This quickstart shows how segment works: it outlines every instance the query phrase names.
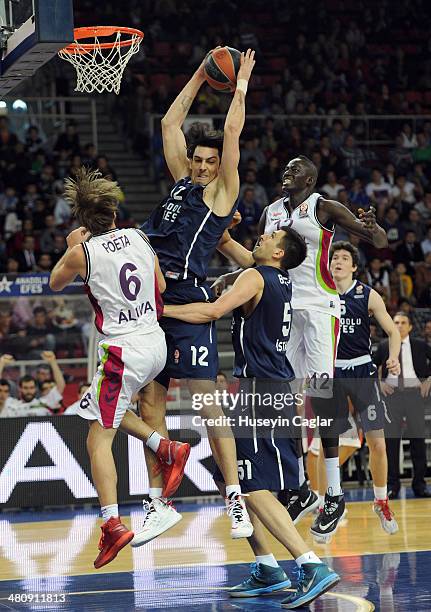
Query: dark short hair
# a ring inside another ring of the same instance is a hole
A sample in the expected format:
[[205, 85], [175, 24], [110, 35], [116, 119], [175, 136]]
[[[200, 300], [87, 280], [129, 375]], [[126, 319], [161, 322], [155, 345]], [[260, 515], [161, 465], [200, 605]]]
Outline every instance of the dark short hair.
[[217, 149], [220, 159], [222, 158], [223, 144], [223, 137], [224, 135], [222, 131], [208, 130], [206, 126], [199, 122], [192, 124], [186, 135], [187, 151], [187, 157], [192, 160], [196, 147], [200, 146]]
[[23, 375], [19, 380], [19, 386], [23, 386], [21, 385], [28, 382], [34, 382], [36, 385], [36, 380], [33, 376], [29, 375]]
[[403, 311], [399, 311], [397, 312], [396, 312], [393, 318], [394, 319], [398, 316], [402, 316], [408, 319], [410, 325], [413, 325], [411, 316], [407, 313]]
[[305, 241], [300, 234], [290, 227], [288, 226], [283, 226], [279, 229], [284, 230], [285, 234], [281, 239], [279, 245], [284, 251], [284, 255], [281, 261], [281, 269], [286, 270], [297, 268], [305, 259], [307, 254], [307, 247]]
[[38, 306], [34, 308], [33, 313], [35, 315], [41, 313], [42, 313], [46, 314], [47, 312], [45, 307], [41, 306]]
[[225, 373], [221, 370], [220, 369], [217, 373], [217, 377], [219, 376], [223, 376], [226, 381], [228, 380], [228, 379]]
[[0, 380], [0, 386], [7, 386], [9, 390], [10, 389], [10, 385], [11, 386], [8, 380], [3, 378], [1, 379]]
[[349, 242], [347, 241], [338, 241], [333, 243], [330, 249], [329, 258], [330, 263], [335, 252], [342, 250], [344, 250], [350, 253], [352, 258], [352, 262], [354, 266], [359, 267], [360, 262], [359, 253], [358, 249]]

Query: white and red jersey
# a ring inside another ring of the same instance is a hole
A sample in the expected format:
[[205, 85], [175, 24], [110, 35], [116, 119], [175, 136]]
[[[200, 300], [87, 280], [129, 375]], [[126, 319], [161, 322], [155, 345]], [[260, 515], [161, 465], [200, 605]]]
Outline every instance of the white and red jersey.
[[135, 228], [121, 229], [116, 228], [90, 238], [83, 246], [86, 259], [87, 273], [84, 280], [86, 291], [95, 312], [95, 324], [98, 331], [105, 336], [114, 337], [135, 333], [140, 334], [150, 333], [159, 328], [158, 320], [162, 314], [163, 306], [155, 274], [155, 254], [146, 237], [140, 230]]
[[322, 196], [318, 193], [313, 193], [309, 197], [290, 213], [287, 202], [282, 198], [269, 205], [266, 212], [265, 233], [271, 233], [279, 229], [284, 225], [290, 226], [303, 237], [307, 245], [307, 257], [301, 265], [288, 271], [292, 282], [292, 309], [302, 309], [315, 310], [327, 313], [338, 318], [340, 317], [340, 303], [337, 291], [329, 269], [329, 252], [335, 230], [329, 230], [322, 226], [317, 217], [317, 202]]

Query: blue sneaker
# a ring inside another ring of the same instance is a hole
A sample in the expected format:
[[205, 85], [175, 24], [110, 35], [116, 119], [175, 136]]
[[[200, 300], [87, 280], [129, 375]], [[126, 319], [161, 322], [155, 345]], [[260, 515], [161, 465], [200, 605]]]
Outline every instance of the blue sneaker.
[[251, 563], [251, 576], [239, 584], [229, 589], [228, 594], [232, 597], [254, 597], [282, 590], [291, 587], [291, 582], [281, 567], [274, 568], [260, 563]]
[[340, 580], [340, 576], [336, 573], [324, 563], [306, 563], [297, 569], [298, 579], [295, 592], [282, 601], [281, 606], [287, 609], [295, 609], [309, 604], [321, 595], [337, 584]]

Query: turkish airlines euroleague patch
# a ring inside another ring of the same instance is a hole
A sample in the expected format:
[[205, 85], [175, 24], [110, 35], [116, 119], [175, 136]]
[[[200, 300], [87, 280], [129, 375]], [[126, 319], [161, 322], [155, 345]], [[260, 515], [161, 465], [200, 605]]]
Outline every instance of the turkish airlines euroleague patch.
[[299, 206], [299, 217], [304, 217], [308, 216], [308, 203], [304, 202]]

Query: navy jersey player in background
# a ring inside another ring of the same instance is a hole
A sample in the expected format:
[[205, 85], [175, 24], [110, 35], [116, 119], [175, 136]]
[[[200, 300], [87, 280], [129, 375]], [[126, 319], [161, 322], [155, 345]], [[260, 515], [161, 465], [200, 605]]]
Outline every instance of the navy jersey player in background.
[[[285, 352], [290, 333], [292, 289], [287, 269], [297, 267], [306, 257], [306, 243], [292, 228], [284, 227], [279, 230], [261, 236], [253, 252], [256, 266], [241, 273], [231, 288], [215, 302], [165, 307], [164, 315], [190, 323], [203, 323], [215, 320], [233, 310], [233, 344], [235, 352], [235, 375], [240, 378], [239, 398], [249, 398], [240, 402], [233, 418], [239, 470], [241, 475], [242, 489], [248, 493], [247, 502], [255, 530], [249, 541], [256, 555], [251, 577], [229, 590], [232, 597], [250, 597], [281, 590], [290, 586], [290, 581], [271, 553], [267, 543], [263, 525], [287, 548], [296, 561], [299, 575], [295, 591], [282, 603], [282, 607], [292, 609], [307, 604], [339, 582], [339, 576], [319, 559], [299, 535], [287, 510], [272, 493], [287, 487], [298, 487], [298, 467], [294, 428], [287, 425], [296, 413], [295, 400], [288, 381], [295, 377]], [[255, 423], [256, 416], [272, 417], [277, 415], [277, 399], [284, 396], [282, 417], [290, 416], [282, 424], [274, 423], [265, 429]], [[222, 474], [217, 469], [214, 477], [223, 496], [225, 487]], [[270, 403], [262, 404], [264, 398], [271, 398]], [[252, 419], [244, 423], [244, 415]], [[254, 541], [259, 536], [259, 547]]]
[[[371, 358], [370, 316], [373, 316], [389, 337], [389, 355], [386, 365], [391, 373], [398, 374], [400, 369], [398, 357], [400, 349], [400, 335], [379, 294], [373, 289], [353, 277], [358, 268], [359, 256], [357, 249], [348, 242], [341, 241], [333, 244], [330, 251], [330, 269], [340, 296], [341, 308], [340, 335], [335, 364], [334, 399], [341, 418], [348, 415], [348, 396], [350, 398], [365, 434], [370, 456], [370, 469], [373, 480], [375, 498], [373, 508], [380, 519], [382, 527], [386, 533], [392, 534], [398, 531], [398, 526], [389, 507], [387, 492], [387, 461], [384, 428], [387, 415], [385, 403], [380, 393], [377, 369]], [[317, 537], [326, 535], [319, 525], [312, 525], [311, 532]]]
[[[185, 304], [199, 300], [209, 300], [212, 292], [206, 281], [208, 264], [224, 231], [232, 222], [239, 192], [238, 164], [240, 159], [239, 138], [245, 122], [245, 94], [254, 64], [254, 52], [249, 49], [242, 57], [237, 77], [237, 86], [227, 114], [223, 132], [209, 132], [200, 128], [193, 130], [187, 146], [182, 126], [194, 99], [205, 80], [203, 62], [172, 104], [161, 122], [165, 160], [175, 182], [168, 197], [161, 203], [143, 226], [144, 230], [157, 254], [167, 283], [164, 299], [165, 304]], [[168, 435], [165, 422], [166, 400], [170, 379], [186, 379], [191, 395], [214, 393], [218, 367], [216, 331], [212, 321], [196, 325], [166, 319], [163, 324], [167, 345], [167, 360], [165, 370], [141, 393], [140, 412], [143, 420], [148, 421], [163, 437]], [[219, 435], [216, 428], [208, 429], [208, 435], [214, 458], [225, 477], [228, 513], [232, 521], [232, 537], [248, 537], [253, 529], [242, 498], [237, 471], [235, 445], [232, 435]], [[149, 473], [151, 502], [142, 531], [135, 536], [132, 545], [138, 546], [161, 534], [178, 521], [178, 512], [161, 497], [162, 485], [167, 473], [157, 474], [158, 466], [151, 454], [145, 449], [146, 460]], [[221, 407], [208, 407], [214, 417]]]

